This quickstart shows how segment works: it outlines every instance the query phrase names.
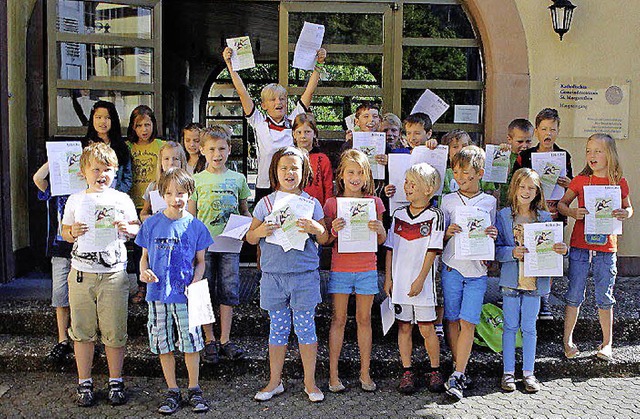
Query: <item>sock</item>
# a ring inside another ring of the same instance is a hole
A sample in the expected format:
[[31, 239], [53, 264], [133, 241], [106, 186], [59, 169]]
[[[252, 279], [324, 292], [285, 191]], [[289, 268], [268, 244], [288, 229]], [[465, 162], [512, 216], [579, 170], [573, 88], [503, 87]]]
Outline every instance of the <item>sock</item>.
[[465, 375], [461, 372], [455, 371], [452, 373], [452, 377], [456, 378], [460, 378], [464, 376]]
[[169, 393], [170, 392], [179, 393], [180, 391], [180, 389], [176, 387], [177, 388], [168, 388]]
[[412, 372], [412, 366], [406, 367], [403, 366], [403, 373], [410, 372]]
[[87, 382], [92, 384], [93, 383], [92, 378], [87, 378], [89, 379], [80, 379], [78, 380], [78, 384], [81, 385], [85, 383], [87, 383]]
[[504, 370], [503, 375], [510, 374], [515, 376], [515, 371], [505, 371]]
[[443, 332], [443, 325], [441, 324], [436, 324], [435, 327], [435, 331], [438, 332]]
[[123, 378], [122, 377], [116, 378], [111, 378], [110, 376], [109, 380], [110, 384], [112, 382], [123, 382]]
[[189, 387], [188, 390], [200, 390], [200, 388], [199, 384], [194, 387]]
[[534, 375], [532, 371], [523, 370], [523, 377], [526, 377]]

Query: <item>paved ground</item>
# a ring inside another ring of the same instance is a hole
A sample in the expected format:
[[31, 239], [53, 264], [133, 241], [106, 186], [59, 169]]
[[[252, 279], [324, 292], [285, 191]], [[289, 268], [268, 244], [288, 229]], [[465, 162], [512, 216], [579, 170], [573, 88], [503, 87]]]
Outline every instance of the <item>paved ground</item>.
[[[228, 382], [208, 381], [201, 383], [206, 395], [212, 402], [212, 409], [205, 417], [246, 418], [425, 418], [565, 418], [640, 417], [640, 378], [615, 378], [582, 380], [560, 379], [544, 382], [542, 391], [534, 396], [519, 391], [509, 394], [503, 393], [496, 387], [497, 378], [478, 384], [462, 402], [452, 403], [441, 394], [431, 394], [424, 390], [411, 396], [404, 396], [396, 392], [394, 381], [379, 381], [380, 390], [372, 394], [364, 393], [358, 388], [351, 388], [347, 393], [339, 395], [328, 394], [324, 403], [311, 405], [302, 391], [302, 383], [298, 380], [286, 381], [286, 393], [268, 402], [260, 403], [252, 401], [252, 396], [260, 384], [247, 375]], [[0, 374], [0, 417], [45, 417], [49, 418], [68, 417], [159, 417], [155, 412], [164, 384], [161, 379], [138, 377], [127, 379], [129, 403], [119, 407], [109, 407], [105, 401], [105, 392], [100, 392], [98, 404], [91, 408], [79, 408], [74, 405], [73, 394], [75, 377], [69, 374], [35, 373], [31, 374]], [[184, 408], [173, 417], [194, 417], [188, 409]], [[104, 377], [96, 377], [96, 383], [104, 382]]]

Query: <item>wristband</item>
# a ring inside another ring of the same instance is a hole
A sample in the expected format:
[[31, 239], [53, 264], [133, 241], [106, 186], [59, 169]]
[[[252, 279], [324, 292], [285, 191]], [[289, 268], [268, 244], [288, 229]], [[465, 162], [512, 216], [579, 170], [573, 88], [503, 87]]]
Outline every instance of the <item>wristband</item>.
[[320, 63], [322, 62], [316, 62], [315, 67], [323, 68], [325, 65], [325, 63], [324, 62]]

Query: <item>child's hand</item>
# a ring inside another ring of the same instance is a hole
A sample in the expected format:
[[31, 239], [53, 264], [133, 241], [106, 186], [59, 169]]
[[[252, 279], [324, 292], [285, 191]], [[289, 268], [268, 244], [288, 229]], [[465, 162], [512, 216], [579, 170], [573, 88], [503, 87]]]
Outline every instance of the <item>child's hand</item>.
[[388, 163], [388, 156], [385, 154], [378, 154], [380, 155], [375, 155], [375, 159], [378, 164], [385, 165], [385, 167]]
[[427, 140], [425, 144], [425, 146], [429, 148], [431, 150], [435, 150], [433, 149], [437, 148], [438, 144], [437, 140], [434, 138], [430, 138], [432, 139]]
[[151, 269], [146, 269], [145, 271], [140, 273], [140, 279], [142, 282], [149, 283], [154, 283], [159, 281], [158, 277], [155, 274]]
[[393, 285], [393, 284], [392, 280], [387, 278], [384, 283], [383, 288], [384, 291], [387, 296], [390, 296], [392, 291]]
[[524, 255], [529, 252], [525, 246], [515, 246], [512, 252], [512, 256], [516, 259], [517, 259], [521, 261], [524, 259]]
[[132, 232], [130, 228], [133, 225], [127, 221], [121, 220], [123, 221], [115, 221], [113, 224], [117, 229], [119, 233], [132, 236], [136, 234]]
[[336, 232], [338, 232], [343, 229], [346, 225], [346, 221], [342, 218], [337, 218], [332, 221], [332, 229]]
[[509, 144], [507, 143], [501, 143], [499, 146], [499, 148], [501, 152], [505, 152], [510, 151], [511, 148]]
[[299, 232], [305, 232], [309, 234], [319, 236], [323, 234], [325, 230], [323, 226], [315, 220], [303, 218], [299, 218], [296, 223], [299, 228]]
[[316, 53], [318, 63], [324, 63], [326, 59], [327, 53], [326, 49], [322, 48], [321, 48], [317, 50], [317, 55]]
[[410, 297], [413, 297], [418, 295], [422, 292], [424, 285], [424, 280], [417, 279], [412, 282], [412, 283], [409, 291], [407, 295]]
[[77, 238], [82, 235], [86, 234], [89, 228], [87, 224], [79, 222], [76, 222], [72, 224], [70, 231], [71, 236]]
[[565, 176], [560, 176], [557, 181], [557, 184], [562, 187], [565, 188], [567, 188], [572, 180]]
[[581, 207], [579, 208], [574, 208], [572, 212], [571, 216], [577, 220], [581, 220], [584, 219], [585, 215], [589, 214], [589, 211], [585, 208]]
[[395, 195], [396, 191], [396, 189], [395, 185], [393, 185], [389, 184], [384, 187], [384, 191], [385, 195], [389, 198], [391, 198]]
[[205, 278], [202, 278], [196, 279], [195, 275], [191, 283], [192, 284], [196, 283], [203, 280]]
[[448, 236], [452, 236], [455, 234], [462, 232], [462, 228], [457, 224], [454, 223], [450, 224], [446, 231], [446, 235]]
[[352, 141], [353, 137], [353, 133], [352, 130], [347, 130], [345, 134], [345, 140], [348, 141]]
[[490, 226], [485, 229], [485, 234], [494, 240], [496, 240], [498, 233], [498, 231], [496, 227], [494, 226]]
[[567, 245], [563, 242], [557, 242], [559, 243], [555, 243], [552, 248], [554, 252], [559, 253], [557, 254], [563, 255], [567, 254], [568, 250], [568, 249]]
[[385, 233], [385, 229], [383, 224], [382, 221], [378, 220], [372, 220], [368, 222], [368, 228], [378, 234], [383, 234]]
[[275, 230], [276, 230], [281, 227], [280, 226], [274, 223], [270, 222], [263, 222], [260, 226], [255, 229], [255, 234], [256, 232], [257, 236], [261, 238], [271, 236]]
[[630, 212], [626, 209], [617, 209], [613, 211], [612, 212], [613, 217], [620, 221], [626, 220], [626, 219], [630, 218]]
[[231, 64], [231, 59], [233, 52], [233, 51], [230, 47], [226, 47], [223, 51], [223, 58], [226, 64], [230, 66]]

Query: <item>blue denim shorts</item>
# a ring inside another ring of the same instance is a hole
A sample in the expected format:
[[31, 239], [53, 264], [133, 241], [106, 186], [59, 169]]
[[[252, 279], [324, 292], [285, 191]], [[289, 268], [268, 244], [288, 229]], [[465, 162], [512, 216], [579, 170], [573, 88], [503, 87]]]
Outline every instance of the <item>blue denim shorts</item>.
[[461, 319], [473, 324], [478, 324], [480, 321], [480, 315], [487, 285], [487, 276], [475, 277], [465, 277], [456, 270], [443, 264], [442, 274], [442, 286], [444, 298], [444, 319], [451, 321], [456, 321]]
[[569, 255], [569, 265], [568, 276], [569, 282], [568, 289], [564, 296], [566, 304], [573, 307], [578, 307], [585, 301], [586, 284], [590, 266], [591, 266], [595, 287], [595, 294], [596, 306], [600, 309], [606, 310], [611, 308], [615, 303], [615, 299], [613, 294], [613, 290], [617, 273], [617, 253], [593, 251], [581, 248], [571, 247]]
[[351, 294], [353, 293], [363, 295], [375, 295], [379, 292], [378, 283], [378, 273], [376, 269], [372, 271], [358, 272], [331, 272], [328, 287], [328, 294]]
[[71, 258], [57, 257], [51, 257], [52, 271], [52, 307], [69, 307], [68, 277], [71, 269]]
[[208, 279], [212, 302], [215, 306], [220, 304], [230, 306], [235, 306], [239, 304], [239, 254], [233, 253], [229, 253], [211, 252], [207, 251], [205, 257], [205, 269], [204, 278]]
[[294, 310], [310, 310], [314, 308], [322, 301], [320, 290], [320, 276], [318, 270], [297, 273], [271, 273], [263, 272], [260, 281], [260, 307], [268, 311], [281, 310], [289, 307]]

